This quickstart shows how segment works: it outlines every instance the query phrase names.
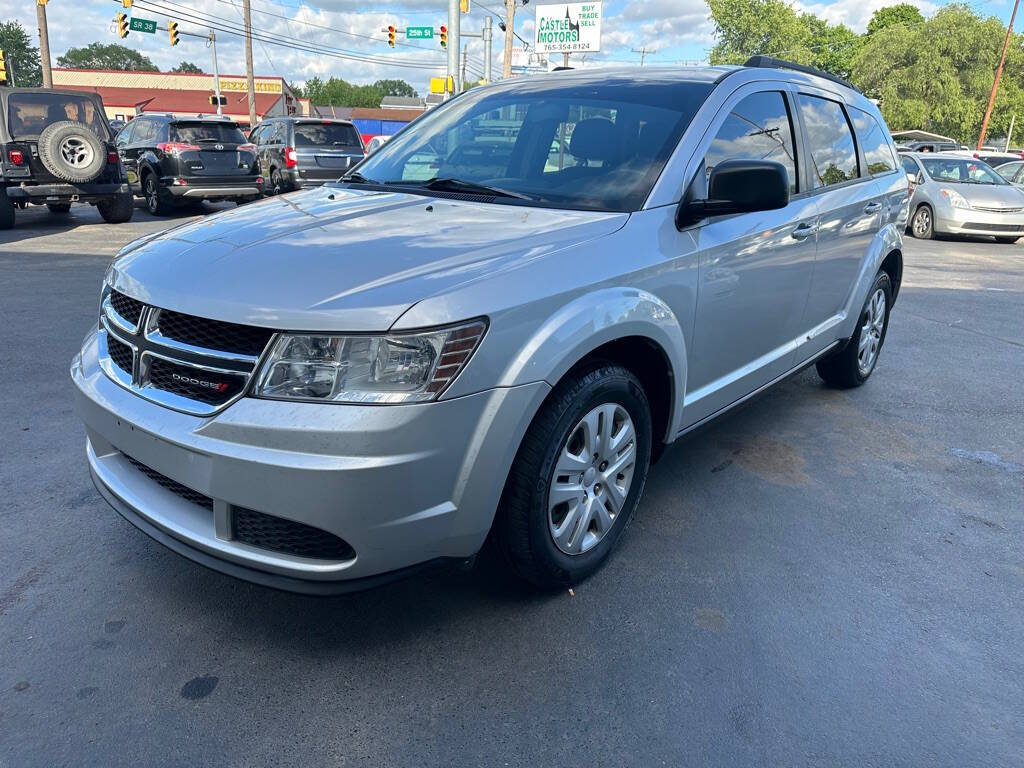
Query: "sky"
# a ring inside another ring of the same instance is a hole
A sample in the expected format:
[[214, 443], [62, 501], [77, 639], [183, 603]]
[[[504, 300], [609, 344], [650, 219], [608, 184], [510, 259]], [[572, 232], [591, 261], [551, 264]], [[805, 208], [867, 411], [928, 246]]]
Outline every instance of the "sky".
[[[447, 22], [446, 0], [400, 0], [375, 6], [361, 0], [251, 0], [254, 31], [277, 43], [254, 41], [254, 65], [257, 75], [280, 75], [296, 85], [315, 75], [325, 79], [334, 75], [359, 84], [386, 78], [407, 79], [422, 95], [431, 76], [444, 75], [446, 55], [436, 41], [407, 41], [399, 35], [397, 48], [387, 46], [386, 26], [439, 26]], [[646, 48], [646, 64], [670, 66], [705, 61], [715, 38], [705, 0], [604, 0], [600, 53], [589, 53], [582, 65], [640, 64], [640, 48]], [[182, 35], [179, 46], [170, 47], [165, 31], [152, 35], [132, 31], [126, 41], [119, 38], [113, 28], [114, 15], [121, 9], [121, 0], [50, 0], [47, 9], [53, 66], [66, 48], [96, 41], [123, 43], [144, 53], [163, 71], [186, 59], [212, 72], [212, 57], [206, 41]], [[163, 26], [173, 18], [182, 32], [206, 33], [205, 21], [223, 28], [240, 28], [242, 0], [136, 0], [133, 16], [156, 20]], [[813, 2], [794, 0], [796, 8], [812, 12], [832, 23], [843, 22], [858, 32], [863, 31], [875, 10], [900, 0], [841, 0]], [[504, 15], [504, 0], [471, 0], [471, 13], [462, 15], [462, 30], [479, 32], [487, 15], [493, 16], [493, 77], [500, 77], [504, 35], [496, 25]], [[223, 30], [216, 34], [221, 74], [244, 74], [244, 51], [240, 36]], [[36, 28], [35, 0], [5, 0], [0, 20], [18, 19], [34, 36]], [[536, 1], [517, 8], [515, 32], [533, 45]], [[983, 15], [997, 15], [1007, 23], [1012, 0], [971, 0], [970, 5]], [[480, 76], [483, 70], [483, 43], [477, 39], [468, 41], [467, 80]], [[941, 4], [930, 0], [909, 0], [929, 15]], [[312, 43], [320, 47], [316, 53], [294, 48]], [[372, 62], [357, 59], [371, 55]]]

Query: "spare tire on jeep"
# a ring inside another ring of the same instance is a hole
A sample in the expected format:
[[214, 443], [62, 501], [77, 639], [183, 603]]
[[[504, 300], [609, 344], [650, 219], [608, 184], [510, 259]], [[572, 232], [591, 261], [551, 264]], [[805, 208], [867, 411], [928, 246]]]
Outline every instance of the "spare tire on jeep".
[[45, 168], [55, 177], [71, 183], [85, 183], [93, 180], [102, 172], [107, 161], [107, 151], [102, 141], [93, 130], [83, 123], [74, 121], [59, 121], [48, 126], [39, 134], [38, 149], [40, 159]]

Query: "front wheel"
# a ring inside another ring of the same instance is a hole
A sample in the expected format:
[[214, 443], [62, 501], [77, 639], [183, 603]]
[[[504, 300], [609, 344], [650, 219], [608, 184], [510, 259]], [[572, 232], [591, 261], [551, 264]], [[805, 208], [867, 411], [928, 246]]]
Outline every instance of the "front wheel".
[[911, 220], [911, 232], [914, 237], [920, 239], [931, 239], [934, 235], [934, 227], [932, 211], [927, 205], [920, 205]]
[[642, 493], [651, 460], [652, 426], [649, 404], [641, 384], [632, 373], [621, 367], [608, 364], [569, 374], [550, 395], [526, 433], [510, 471], [492, 533], [493, 542], [516, 574], [537, 586], [548, 589], [577, 583], [597, 570], [608, 557], [629, 522]]
[[841, 350], [818, 361], [816, 365], [817, 372], [828, 385], [838, 388], [850, 388], [860, 386], [869, 378], [876, 366], [880, 352], [886, 336], [892, 297], [891, 281], [886, 273], [882, 272], [877, 277], [869, 293], [858, 322], [856, 331], [847, 344]]

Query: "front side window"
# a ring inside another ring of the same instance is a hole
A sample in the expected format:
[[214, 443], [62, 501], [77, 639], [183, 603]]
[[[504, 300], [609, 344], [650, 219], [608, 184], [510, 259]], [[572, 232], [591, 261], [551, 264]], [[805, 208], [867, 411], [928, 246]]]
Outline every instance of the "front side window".
[[171, 126], [170, 133], [170, 141], [191, 144], [214, 143], [221, 143], [242, 144], [247, 142], [237, 124], [231, 123], [205, 122], [197, 122], [195, 123], [177, 123]]
[[850, 108], [850, 114], [854, 123], [857, 137], [865, 157], [868, 172], [873, 176], [883, 175], [894, 171], [896, 167], [895, 162], [888, 138], [885, 132], [874, 117], [856, 108]]
[[851, 127], [841, 104], [831, 100], [799, 93], [797, 101], [806, 131], [810, 154], [812, 175], [815, 187], [820, 188], [842, 183], [859, 177], [857, 155]]
[[1008, 181], [1013, 182], [1018, 176], [1022, 168], [1024, 168], [1024, 162], [1013, 162], [1009, 163], [1006, 163], [996, 168], [996, 172]]
[[629, 77], [610, 78], [599, 84], [576, 81], [527, 80], [506, 86], [474, 89], [429, 112], [399, 136], [383, 146], [359, 167], [359, 175], [371, 183], [419, 188], [427, 184], [462, 182], [507, 193], [495, 196], [495, 202], [610, 211], [635, 211], [643, 204], [676, 144], [712, 88], [712, 83], [665, 81], [639, 82]]
[[794, 135], [788, 110], [782, 92], [770, 91], [750, 95], [740, 101], [731, 111], [712, 142], [705, 156], [705, 167], [708, 175], [718, 163], [728, 160], [741, 159], [769, 160], [781, 163], [787, 169], [791, 195], [798, 192], [796, 155], [794, 149]]

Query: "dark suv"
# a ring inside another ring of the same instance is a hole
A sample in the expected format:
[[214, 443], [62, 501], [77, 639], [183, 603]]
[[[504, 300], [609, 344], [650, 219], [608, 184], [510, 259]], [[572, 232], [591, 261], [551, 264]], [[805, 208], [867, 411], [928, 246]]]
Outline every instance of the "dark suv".
[[351, 122], [342, 120], [288, 117], [266, 119], [250, 135], [250, 140], [257, 148], [261, 170], [267, 179], [266, 190], [268, 194], [277, 194], [336, 180], [350, 168], [363, 159], [365, 152], [360, 134]]
[[47, 89], [0, 88], [0, 230], [14, 226], [16, 206], [23, 208], [29, 204], [46, 205], [54, 214], [67, 214], [72, 202], [87, 202], [96, 206], [104, 220], [113, 223], [128, 222], [132, 217], [133, 199], [112, 141], [102, 101], [98, 94]]
[[143, 114], [133, 120], [117, 134], [116, 144], [133, 190], [144, 197], [149, 212], [155, 215], [167, 215], [181, 201], [232, 200], [240, 203], [258, 198], [262, 192], [263, 179], [260, 175], [254, 146], [248, 143], [237, 123], [226, 118], [210, 117], [177, 117], [167, 114]]

